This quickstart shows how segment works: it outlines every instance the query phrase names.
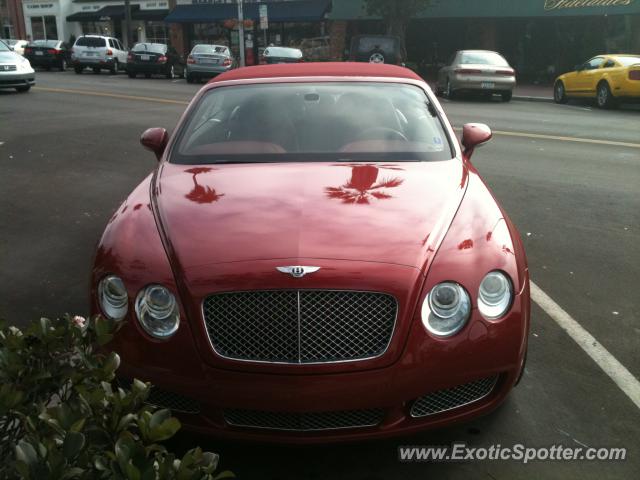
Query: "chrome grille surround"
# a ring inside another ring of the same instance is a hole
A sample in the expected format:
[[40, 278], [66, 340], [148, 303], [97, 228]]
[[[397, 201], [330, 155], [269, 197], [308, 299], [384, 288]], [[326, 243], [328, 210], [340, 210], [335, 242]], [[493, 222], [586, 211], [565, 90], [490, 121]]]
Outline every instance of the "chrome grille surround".
[[416, 418], [423, 417], [440, 413], [471, 404], [484, 398], [492, 392], [500, 375], [497, 374], [492, 376], [450, 388], [437, 391], [428, 394], [416, 400], [413, 405], [410, 413], [412, 417]]
[[216, 354], [226, 359], [266, 363], [313, 364], [362, 360], [379, 357], [387, 350], [395, 328], [397, 313], [397, 300], [391, 295], [382, 293], [334, 290], [268, 290], [264, 291], [232, 292], [208, 295], [203, 302], [203, 317], [210, 342]]
[[353, 410], [322, 412], [299, 413], [287, 412], [275, 412], [239, 409], [225, 409], [223, 413], [225, 421], [228, 425], [236, 427], [305, 432], [329, 430], [374, 427], [380, 424], [384, 417], [384, 409]]

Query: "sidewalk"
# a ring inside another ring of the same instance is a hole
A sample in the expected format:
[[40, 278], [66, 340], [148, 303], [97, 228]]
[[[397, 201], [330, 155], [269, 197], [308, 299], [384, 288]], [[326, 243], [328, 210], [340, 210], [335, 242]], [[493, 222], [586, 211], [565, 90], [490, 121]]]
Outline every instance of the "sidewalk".
[[553, 102], [553, 87], [550, 85], [517, 85], [513, 93], [513, 99], [516, 100], [536, 101], [543, 102]]

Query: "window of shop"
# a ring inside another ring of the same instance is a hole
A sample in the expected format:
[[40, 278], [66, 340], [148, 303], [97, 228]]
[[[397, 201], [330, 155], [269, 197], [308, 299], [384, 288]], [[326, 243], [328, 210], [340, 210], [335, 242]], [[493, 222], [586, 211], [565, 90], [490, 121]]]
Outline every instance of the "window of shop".
[[83, 34], [88, 35], [88, 34], [107, 35], [111, 35], [112, 32], [111, 27], [111, 22], [107, 21], [97, 21], [93, 22], [82, 22], [81, 25]]
[[229, 31], [214, 23], [205, 23], [203, 24], [192, 24], [192, 33], [190, 36], [190, 48], [200, 43], [224, 45], [229, 45], [229, 36], [228, 38]]
[[31, 17], [32, 37], [34, 39], [58, 39], [56, 16], [39, 16], [37, 17]]
[[152, 43], [157, 43], [168, 44], [168, 28], [164, 22], [152, 21], [145, 22], [146, 41]]

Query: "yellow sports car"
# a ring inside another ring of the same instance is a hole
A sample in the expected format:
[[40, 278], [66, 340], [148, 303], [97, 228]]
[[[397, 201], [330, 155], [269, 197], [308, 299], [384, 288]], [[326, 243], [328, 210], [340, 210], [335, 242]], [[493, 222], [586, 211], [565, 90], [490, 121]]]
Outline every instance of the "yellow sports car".
[[566, 103], [571, 97], [590, 98], [595, 98], [598, 106], [602, 108], [615, 108], [620, 101], [640, 101], [640, 55], [620, 55], [599, 55], [582, 64], [577, 66], [575, 71], [566, 73], [558, 77], [554, 86], [554, 99], [556, 103]]

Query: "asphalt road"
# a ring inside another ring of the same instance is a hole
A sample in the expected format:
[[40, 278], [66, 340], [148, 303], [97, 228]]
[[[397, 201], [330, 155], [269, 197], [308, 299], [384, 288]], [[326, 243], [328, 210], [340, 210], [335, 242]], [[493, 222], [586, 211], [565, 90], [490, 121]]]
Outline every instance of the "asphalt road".
[[[164, 79], [133, 80], [120, 76], [40, 72], [37, 87], [27, 94], [0, 93], [0, 316], [17, 325], [44, 315], [86, 312], [89, 273], [94, 247], [112, 211], [155, 165], [155, 158], [138, 145], [139, 134], [150, 125], [172, 129], [198, 86]], [[586, 104], [565, 105], [521, 102], [502, 103], [469, 99], [442, 103], [456, 128], [467, 122], [486, 122], [497, 132], [493, 141], [475, 153], [473, 161], [522, 233], [534, 282], [615, 357], [636, 379], [640, 377], [640, 299], [636, 282], [640, 274], [640, 111], [599, 111]], [[640, 471], [640, 409], [546, 312], [534, 304], [528, 363], [523, 381], [496, 413], [468, 424], [411, 437], [354, 445], [296, 448], [235, 444], [181, 435], [179, 445], [188, 446], [195, 442], [221, 453], [224, 467], [233, 469], [241, 478], [359, 479], [450, 478], [631, 478]], [[537, 462], [526, 466], [513, 462], [469, 462], [453, 464], [402, 464], [397, 461], [398, 445], [438, 445], [460, 440], [477, 447], [523, 443], [528, 446], [617, 446], [629, 448], [625, 462]]]

